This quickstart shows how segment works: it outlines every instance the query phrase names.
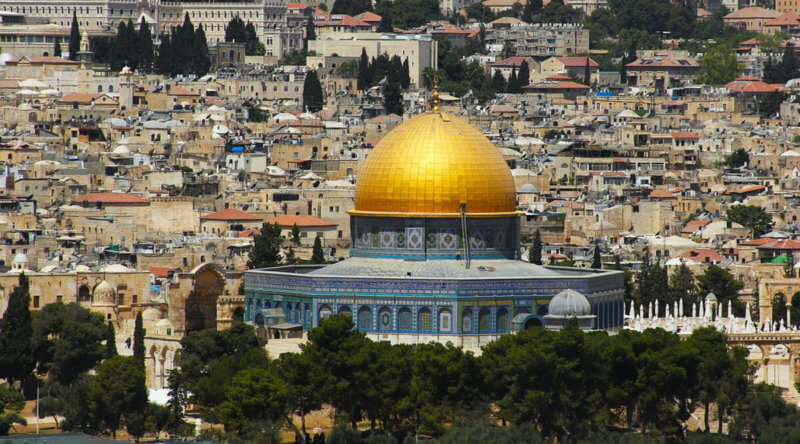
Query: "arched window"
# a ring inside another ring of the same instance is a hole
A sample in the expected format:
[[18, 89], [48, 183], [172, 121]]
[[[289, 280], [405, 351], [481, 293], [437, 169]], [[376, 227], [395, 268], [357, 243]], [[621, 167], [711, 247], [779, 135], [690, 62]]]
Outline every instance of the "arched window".
[[462, 311], [461, 321], [462, 319], [462, 332], [472, 332], [473, 329], [472, 324], [473, 311], [469, 308], [467, 308]]
[[406, 307], [402, 307], [399, 313], [398, 319], [399, 323], [398, 329], [401, 331], [410, 331], [412, 327], [412, 317], [410, 309]]
[[319, 309], [319, 319], [321, 320], [326, 318], [330, 316], [332, 312], [330, 307], [327, 305], [322, 305]]
[[379, 310], [378, 321], [378, 327], [380, 331], [391, 331], [392, 327], [392, 319], [391, 310], [387, 307], [383, 307]]
[[439, 311], [439, 321], [438, 323], [439, 331], [444, 332], [450, 332], [452, 328], [451, 323], [451, 313], [449, 309], [444, 308]]
[[310, 305], [306, 303], [304, 307], [305, 324], [306, 328], [312, 328], [312, 317]]
[[431, 311], [427, 308], [422, 308], [419, 312], [419, 319], [418, 317], [419, 326], [418, 324], [419, 331], [431, 331], [432, 324], [431, 315]]
[[339, 310], [339, 314], [342, 315], [352, 318], [352, 309], [349, 307], [351, 306], [343, 305], [345, 306], [341, 306]]
[[503, 332], [507, 331], [508, 327], [508, 313], [507, 308], [501, 307], [497, 310], [496, 317], [496, 330], [499, 332]]
[[488, 308], [482, 308], [479, 313], [479, 331], [484, 332], [489, 331], [490, 327], [490, 313]]
[[358, 326], [359, 330], [364, 331], [368, 331], [372, 329], [372, 312], [369, 306], [363, 306], [359, 309], [358, 316]]

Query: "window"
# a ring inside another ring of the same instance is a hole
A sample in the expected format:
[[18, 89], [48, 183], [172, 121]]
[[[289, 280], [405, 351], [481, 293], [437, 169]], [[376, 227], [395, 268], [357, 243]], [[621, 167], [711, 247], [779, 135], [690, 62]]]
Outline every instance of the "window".
[[372, 312], [369, 307], [364, 306], [359, 310], [358, 319], [358, 326], [359, 330], [364, 331], [368, 331], [372, 329], [372, 320], [371, 316]]
[[38, 308], [40, 303], [40, 296], [36, 295], [33, 298], [33, 306], [34, 308]]
[[410, 331], [412, 327], [411, 311], [408, 307], [404, 307], [400, 310], [398, 319], [399, 323], [398, 328], [401, 331]]
[[446, 309], [442, 309], [439, 313], [439, 331], [446, 332], [451, 331], [451, 314], [450, 310]]
[[60, 303], [63, 302], [63, 296], [61, 295], [57, 295], [56, 298], [56, 302]]
[[473, 313], [471, 309], [467, 308], [462, 311], [462, 332], [472, 332], [472, 321]]
[[322, 305], [324, 306], [320, 307], [319, 314], [319, 320], [324, 319], [330, 316], [332, 312], [330, 307], [327, 305]]
[[427, 308], [422, 308], [419, 313], [419, 331], [431, 331], [431, 311]]
[[499, 332], [504, 332], [508, 329], [507, 323], [508, 325], [508, 312], [506, 308], [502, 307], [497, 310], [496, 319], [496, 330]]
[[339, 310], [339, 314], [342, 315], [352, 318], [352, 311], [350, 307], [348, 306], [341, 306]]
[[488, 308], [482, 308], [479, 313], [479, 331], [484, 332], [488, 331], [490, 327], [489, 310]]

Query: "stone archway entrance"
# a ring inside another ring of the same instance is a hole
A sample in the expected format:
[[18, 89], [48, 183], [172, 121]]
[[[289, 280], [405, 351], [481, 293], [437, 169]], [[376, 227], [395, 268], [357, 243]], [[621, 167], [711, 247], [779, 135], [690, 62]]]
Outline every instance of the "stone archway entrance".
[[[759, 320], [763, 321], [768, 318], [773, 319], [773, 309], [775, 300], [783, 296], [786, 307], [783, 311], [783, 318], [786, 317], [785, 312], [786, 308], [791, 310], [791, 305], [793, 297], [800, 289], [800, 278], [776, 278], [774, 279], [762, 279], [759, 283], [758, 301], [759, 315]], [[800, 320], [793, 317], [789, 322], [795, 325]]]
[[186, 332], [217, 327], [217, 298], [224, 293], [225, 278], [219, 269], [212, 264], [203, 264], [192, 271], [194, 284], [192, 290], [187, 298], [185, 306], [185, 328]]

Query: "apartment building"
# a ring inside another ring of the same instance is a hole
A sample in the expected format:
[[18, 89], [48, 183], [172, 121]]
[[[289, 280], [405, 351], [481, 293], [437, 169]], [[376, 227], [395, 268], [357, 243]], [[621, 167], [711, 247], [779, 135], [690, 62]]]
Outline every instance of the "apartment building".
[[579, 24], [558, 23], [548, 24], [514, 24], [507, 28], [494, 28], [487, 30], [486, 41], [491, 52], [500, 52], [505, 42], [512, 42], [518, 56], [534, 57], [540, 60], [555, 56], [566, 56], [589, 53], [589, 31]]

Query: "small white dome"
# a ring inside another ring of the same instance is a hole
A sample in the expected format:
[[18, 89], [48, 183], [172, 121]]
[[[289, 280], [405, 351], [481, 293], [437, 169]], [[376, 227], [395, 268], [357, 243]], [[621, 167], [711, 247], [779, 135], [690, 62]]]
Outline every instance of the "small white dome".
[[160, 309], [153, 307], [145, 309], [142, 313], [142, 317], [143, 321], [148, 321], [152, 323], [159, 322], [162, 318], [162, 313]]
[[116, 273], [127, 272], [131, 271], [131, 270], [123, 265], [119, 264], [111, 264], [102, 268], [101, 272], [107, 272]]
[[588, 300], [583, 294], [571, 289], [567, 289], [560, 292], [550, 301], [548, 309], [548, 316], [567, 317], [567, 318], [592, 315], [591, 306]]
[[29, 260], [26, 254], [22, 253], [17, 253], [13, 259], [12, 264], [28, 264]]
[[94, 289], [92, 301], [92, 306], [102, 306], [115, 305], [116, 301], [116, 293], [112, 285], [104, 280], [97, 285]]
[[130, 151], [128, 147], [124, 145], [119, 145], [113, 150], [113, 154], [130, 154]]
[[518, 192], [521, 193], [537, 193], [539, 192], [538, 188], [534, 185], [530, 183], [524, 183], [520, 188]]

